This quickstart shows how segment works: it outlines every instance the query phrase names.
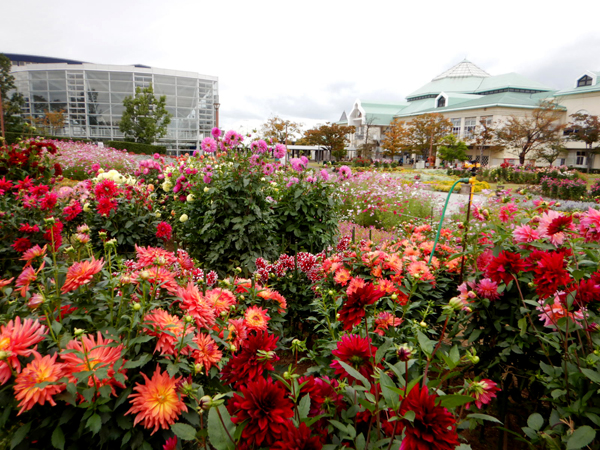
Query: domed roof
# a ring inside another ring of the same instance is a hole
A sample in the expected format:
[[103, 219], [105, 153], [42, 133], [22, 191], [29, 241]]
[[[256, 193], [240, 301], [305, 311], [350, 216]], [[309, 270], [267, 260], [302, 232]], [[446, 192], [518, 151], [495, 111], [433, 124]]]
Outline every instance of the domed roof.
[[471, 62], [465, 59], [451, 68], [431, 80], [434, 81], [446, 78], [476, 77], [480, 78], [489, 77], [490, 75], [486, 72]]

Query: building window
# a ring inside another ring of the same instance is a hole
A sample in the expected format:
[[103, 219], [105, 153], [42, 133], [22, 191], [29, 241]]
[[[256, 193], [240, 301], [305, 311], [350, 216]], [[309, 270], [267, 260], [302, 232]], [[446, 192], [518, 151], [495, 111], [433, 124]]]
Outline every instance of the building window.
[[486, 125], [487, 127], [491, 127], [492, 126], [493, 116], [482, 116], [480, 119], [480, 123], [482, 123]]
[[461, 129], [461, 118], [453, 118], [451, 119], [452, 127], [452, 134], [456, 135], [454, 136], [460, 137]]
[[468, 117], [466, 118], [465, 119], [465, 138], [472, 138], [473, 136], [474, 131], [476, 127], [477, 123], [476, 117]]
[[591, 86], [592, 84], [593, 79], [589, 76], [587, 75], [582, 76], [577, 82], [577, 87]]
[[585, 156], [586, 152], [582, 151], [577, 151], [576, 158], [576, 165], [581, 166], [585, 165], [586, 163]]
[[446, 105], [446, 98], [442, 96], [438, 98], [437, 105], [438, 108], [445, 107]]

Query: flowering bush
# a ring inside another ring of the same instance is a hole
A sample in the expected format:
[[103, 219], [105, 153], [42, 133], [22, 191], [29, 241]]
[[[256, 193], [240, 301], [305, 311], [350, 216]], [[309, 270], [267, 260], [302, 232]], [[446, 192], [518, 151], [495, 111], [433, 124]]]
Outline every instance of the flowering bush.
[[270, 162], [269, 154], [282, 151], [277, 147], [270, 149], [264, 141], [255, 141], [248, 147], [241, 146], [241, 136], [229, 131], [219, 143], [222, 152], [211, 155], [217, 144], [211, 137], [202, 144], [209, 151], [210, 156], [203, 155], [187, 159], [167, 173], [167, 179], [162, 188], [177, 195], [179, 200], [174, 207], [180, 223], [178, 227], [180, 239], [189, 249], [193, 256], [201, 257], [209, 266], [222, 273], [239, 266], [252, 270], [254, 261], [258, 256], [272, 259], [282, 251], [292, 248], [299, 250], [317, 250], [332, 242], [337, 230], [336, 210], [337, 198], [333, 193], [336, 185], [329, 181], [330, 174], [324, 169], [317, 174], [306, 171], [306, 158], [291, 159], [291, 168], [284, 168], [277, 162]]
[[76, 180], [86, 180], [91, 174], [95, 174], [100, 168], [106, 171], [115, 170], [123, 174], [131, 174], [137, 166], [137, 163], [134, 156], [127, 153], [127, 151], [119, 150], [109, 147], [100, 147], [90, 143], [67, 141], [50, 141], [56, 146], [57, 151], [52, 160], [62, 165], [65, 177]]
[[568, 200], [578, 200], [583, 198], [587, 192], [587, 185], [585, 180], [579, 179], [569, 180], [571, 179], [556, 179], [548, 177], [542, 177], [541, 182], [542, 194], [550, 197]]

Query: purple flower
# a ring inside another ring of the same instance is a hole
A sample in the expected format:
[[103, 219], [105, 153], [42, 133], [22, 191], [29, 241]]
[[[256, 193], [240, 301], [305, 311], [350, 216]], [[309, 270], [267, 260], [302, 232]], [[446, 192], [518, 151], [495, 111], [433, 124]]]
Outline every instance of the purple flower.
[[259, 140], [251, 143], [250, 148], [255, 152], [261, 154], [265, 153], [268, 149], [268, 147], [267, 143], [263, 140]]
[[322, 169], [320, 172], [320, 174], [321, 176], [324, 181], [328, 181], [330, 176], [327, 170], [326, 169]]
[[212, 180], [212, 172], [208, 172], [204, 175], [203, 179], [204, 183], [209, 184]]
[[214, 153], [217, 149], [217, 144], [215, 140], [211, 138], [207, 137], [202, 141], [201, 146], [203, 150], [204, 151], [208, 153]]
[[295, 177], [291, 177], [288, 182], [286, 186], [288, 187], [292, 187], [291, 186], [298, 183], [299, 181], [299, 179]]
[[218, 139], [221, 135], [222, 133], [220, 129], [216, 127], [214, 127], [211, 131], [211, 135], [216, 139]]

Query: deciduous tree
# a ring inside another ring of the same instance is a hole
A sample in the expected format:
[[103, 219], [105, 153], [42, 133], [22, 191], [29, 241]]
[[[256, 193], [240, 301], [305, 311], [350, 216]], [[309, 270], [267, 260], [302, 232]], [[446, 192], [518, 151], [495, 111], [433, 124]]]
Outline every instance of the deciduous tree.
[[496, 132], [496, 136], [500, 143], [506, 147], [513, 153], [519, 157], [519, 163], [523, 166], [528, 155], [536, 156], [539, 150], [555, 141], [559, 133], [564, 129], [565, 125], [559, 123], [564, 112], [557, 104], [550, 102], [542, 102], [539, 107], [533, 110], [531, 114], [523, 117], [509, 116], [507, 122], [498, 128]]
[[569, 123], [569, 139], [575, 141], [581, 141], [585, 143], [587, 155], [587, 164], [588, 174], [593, 165], [594, 156], [600, 151], [600, 121], [598, 116], [585, 113], [577, 113], [571, 115], [573, 121]]
[[442, 138], [446, 136], [450, 131], [452, 126], [451, 122], [438, 113], [430, 113], [418, 116], [411, 120], [408, 124], [410, 132], [408, 138], [408, 147], [414, 151], [421, 153], [424, 157], [428, 158], [431, 162], [435, 161], [437, 147]]
[[384, 135], [382, 146], [384, 150], [384, 156], [393, 158], [409, 148], [409, 138], [410, 130], [405, 122], [397, 118], [393, 119]]
[[346, 156], [346, 145], [349, 143], [349, 139], [348, 135], [355, 132], [355, 127], [335, 124], [327, 122], [326, 124], [316, 128], [310, 129], [305, 132], [303, 141], [310, 145], [315, 145], [320, 146], [324, 151], [329, 151], [330, 155], [339, 160]]
[[302, 124], [293, 122], [290, 120], [285, 120], [277, 116], [270, 117], [266, 123], [262, 125], [261, 133], [264, 140], [268, 141], [271, 140], [275, 143], [281, 143], [287, 145], [290, 138], [302, 132]]
[[164, 95], [157, 99], [154, 95], [152, 86], [144, 88], [137, 87], [135, 97], [127, 96], [123, 103], [125, 107], [119, 126], [120, 131], [124, 133], [127, 138], [132, 138], [137, 142], [152, 144], [158, 139], [165, 136], [167, 132], [167, 127], [171, 120], [172, 115], [166, 110], [166, 97]]
[[56, 111], [50, 111], [46, 110], [43, 117], [36, 119], [36, 123], [41, 126], [44, 130], [52, 135], [56, 135], [58, 130], [64, 127], [66, 122], [65, 111], [61, 109], [62, 110]]

